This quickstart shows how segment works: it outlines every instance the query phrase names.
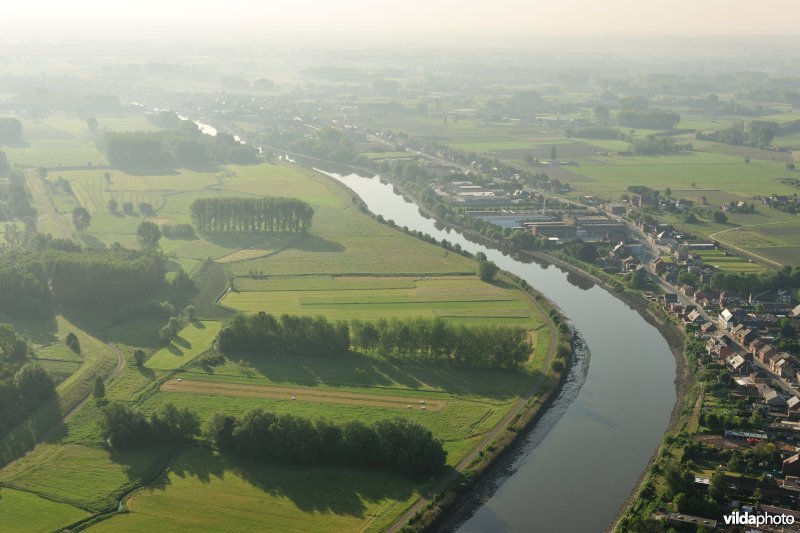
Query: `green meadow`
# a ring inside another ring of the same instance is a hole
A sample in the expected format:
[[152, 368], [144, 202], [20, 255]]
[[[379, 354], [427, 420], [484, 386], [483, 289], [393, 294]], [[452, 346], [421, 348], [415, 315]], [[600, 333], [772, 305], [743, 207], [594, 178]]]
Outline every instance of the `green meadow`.
[[146, 363], [146, 367], [153, 369], [166, 370], [174, 369], [187, 364], [203, 353], [211, 349], [217, 334], [221, 328], [221, 322], [203, 321], [194, 321], [182, 329], [176, 337], [165, 347], [157, 351]]
[[397, 475], [360, 469], [329, 467], [293, 467], [248, 463], [200, 449], [194, 449], [180, 455], [171, 463], [165, 480], [134, 493], [126, 502], [127, 513], [114, 516], [91, 527], [88, 531], [183, 531], [197, 529], [205, 531], [241, 531], [269, 529], [279, 531], [382, 531], [419, 496], [419, 489], [410, 481]]
[[58, 502], [38, 496], [29, 492], [15, 490], [4, 486], [0, 491], [0, 530], [11, 532], [29, 532], [34, 533], [57, 530], [64, 526], [88, 517], [90, 513], [83, 509], [78, 508], [68, 504]]

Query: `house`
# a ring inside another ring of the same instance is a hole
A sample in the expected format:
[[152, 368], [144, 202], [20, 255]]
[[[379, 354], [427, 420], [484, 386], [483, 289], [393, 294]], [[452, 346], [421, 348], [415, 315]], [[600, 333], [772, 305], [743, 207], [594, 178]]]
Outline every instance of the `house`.
[[660, 274], [666, 271], [667, 263], [661, 258], [659, 257], [652, 261], [653, 270], [656, 274]]
[[788, 368], [789, 362], [786, 358], [779, 355], [778, 357], [773, 358], [769, 365], [770, 369], [777, 375], [780, 377], [784, 377], [781, 372], [786, 368]]
[[799, 305], [795, 307], [790, 313], [792, 317], [800, 317], [800, 305]]
[[749, 347], [749, 352], [754, 355], [758, 354], [759, 350], [765, 346], [765, 341], [764, 343], [762, 339], [758, 338], [750, 342]]
[[631, 272], [637, 270], [640, 265], [641, 265], [640, 261], [636, 258], [632, 256], [629, 256], [621, 261], [621, 270], [624, 272]]
[[687, 285], [684, 284], [679, 287], [680, 292], [690, 298], [694, 297], [695, 290], [693, 286]]
[[700, 328], [702, 333], [707, 334], [711, 333], [712, 332], [716, 329], [716, 327], [713, 323], [713, 322], [708, 321], [708, 322], [703, 323]]
[[788, 411], [792, 412], [793, 411], [800, 411], [800, 399], [796, 396], [791, 396], [787, 401], [787, 407]]
[[723, 359], [729, 355], [733, 354], [733, 350], [728, 343], [728, 341], [723, 337], [712, 337], [706, 342], [706, 347], [708, 354], [714, 356], [719, 359]]
[[769, 364], [779, 353], [770, 345], [766, 345], [761, 348], [755, 356], [764, 364]]
[[747, 362], [743, 356], [739, 355], [734, 355], [726, 360], [726, 362], [735, 373], [740, 374], [746, 367]]
[[675, 293], [665, 293], [662, 297], [664, 307], [668, 307], [679, 303], [678, 295]]
[[757, 338], [757, 331], [753, 330], [749, 328], [741, 328], [740, 330], [734, 333], [735, 338], [742, 344], [745, 345]]
[[686, 322], [696, 324], [704, 322], [704, 319], [701, 314], [699, 310], [695, 309], [688, 314], [686, 318]]
[[762, 395], [764, 403], [773, 408], [787, 408], [787, 401], [775, 390], [770, 388]]
[[730, 330], [740, 321], [739, 314], [738, 310], [731, 310], [725, 307], [718, 317], [718, 321], [722, 329]]

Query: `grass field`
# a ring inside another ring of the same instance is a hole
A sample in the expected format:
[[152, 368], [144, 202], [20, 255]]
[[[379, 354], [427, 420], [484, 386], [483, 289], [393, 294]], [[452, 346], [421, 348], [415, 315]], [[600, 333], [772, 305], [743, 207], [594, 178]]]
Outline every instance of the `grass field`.
[[[204, 421], [218, 411], [239, 414], [256, 407], [313, 418], [372, 421], [399, 416], [418, 420], [443, 440], [450, 466], [466, 455], [487, 431], [497, 424], [536, 378], [550, 341], [546, 319], [523, 293], [502, 283], [486, 284], [477, 280], [475, 261], [405, 235], [362, 214], [352, 202], [352, 193], [326, 177], [292, 164], [233, 166], [202, 172], [181, 170], [150, 175], [111, 170], [108, 183], [103, 170], [51, 171], [47, 179], [69, 179], [75, 194], [56, 198], [56, 207], [65, 213], [80, 202], [94, 217], [83, 242], [99, 246], [117, 243], [136, 248], [135, 229], [144, 219], [136, 204], [146, 201], [156, 207], [155, 223], [186, 223], [192, 200], [212, 196], [283, 196], [301, 198], [314, 206], [316, 214], [309, 235], [202, 235], [190, 240], [161, 239], [161, 248], [172, 256], [168, 268], [192, 270], [199, 290], [194, 302], [203, 321], [190, 324], [169, 347], [159, 347], [155, 335], [161, 323], [147, 318], [112, 324], [102, 315], [70, 321], [60, 318], [35, 337], [36, 354], [54, 374], [64, 378], [58, 390], [71, 401], [117, 362], [106, 342], [113, 342], [125, 352], [127, 366], [106, 388], [107, 399], [127, 401], [150, 413], [169, 402], [196, 410]], [[98, 524], [94, 529], [173, 530], [201, 527], [208, 530], [273, 528], [283, 530], [383, 530], [427, 487], [388, 472], [332, 467], [289, 468], [240, 462], [196, 448], [173, 460], [166, 481], [137, 492], [127, 503], [131, 512]], [[520, 324], [530, 330], [538, 358], [521, 371], [464, 368], [427, 361], [402, 361], [352, 354], [331, 361], [308, 357], [238, 357], [216, 367], [202, 367], [194, 360], [210, 347], [228, 311], [214, 305], [228, 286], [230, 275], [237, 290], [224, 298], [224, 304], [247, 310], [325, 315], [329, 318], [413, 316], [439, 316], [462, 322]], [[158, 448], [121, 452], [107, 450], [100, 430], [101, 408], [90, 400], [46, 442], [0, 472], [0, 481], [15, 491], [29, 491], [95, 511], [110, 509], [132, 488], [157, 477], [169, 460], [169, 450]], [[73, 117], [56, 117], [30, 125], [31, 145], [26, 152], [60, 144], [43, 165], [56, 167], [68, 153], [75, 166], [101, 162], [84, 122]], [[137, 117], [98, 117], [101, 129], [150, 129]], [[65, 350], [62, 337], [74, 327], [84, 349], [80, 357]], [[110, 214], [108, 199], [134, 202], [135, 214]], [[143, 368], [134, 365], [131, 354], [137, 346], [156, 351]], [[479, 123], [464, 120], [460, 142], [489, 142], [473, 136]], [[53, 530], [75, 521], [53, 511]], [[519, 128], [516, 133], [536, 136], [536, 132]], [[177, 370], [164, 385], [159, 381]]]
[[10, 532], [27, 532], [36, 533], [44, 531], [54, 531], [65, 525], [73, 523], [90, 515], [87, 511], [70, 505], [49, 500], [28, 492], [20, 491], [4, 487], [0, 491], [0, 530]]
[[246, 291], [228, 293], [222, 301], [225, 305], [242, 311], [253, 312], [264, 310], [274, 314], [322, 314], [330, 318], [358, 319], [372, 319], [396, 317], [435, 316], [461, 322], [518, 324], [533, 327], [541, 324], [541, 319], [529, 300], [519, 291], [485, 283], [473, 276], [431, 277], [422, 278], [416, 277], [365, 278], [344, 276], [340, 277], [312, 277], [309, 284], [304, 287], [302, 277], [276, 277], [264, 281], [237, 277], [237, 288], [241, 279]]
[[[340, 422], [356, 419], [366, 421], [402, 416], [418, 420], [444, 442], [449, 464], [454, 464], [470, 450], [480, 434], [492, 427], [532, 382], [536, 372], [464, 368], [434, 363], [387, 360], [377, 357], [354, 354], [342, 358], [326, 359], [311, 357], [246, 357], [212, 368], [190, 366], [178, 375], [183, 382], [170, 382], [142, 405], [148, 410], [155, 410], [167, 402], [196, 409], [205, 420], [218, 411], [241, 413], [256, 406], [281, 413], [291, 413], [312, 418], [323, 417]], [[428, 402], [435, 408], [420, 410], [419, 399]]]
[[160, 390], [167, 392], [175, 392], [197, 394], [218, 395], [238, 397], [266, 398], [311, 403], [324, 403], [394, 408], [399, 409], [416, 409], [432, 411], [441, 411], [448, 403], [443, 400], [422, 400], [418, 397], [363, 393], [364, 392], [345, 392], [304, 387], [280, 387], [264, 385], [251, 385], [240, 383], [215, 382], [204, 380], [192, 380], [178, 378], [162, 383]]
[[30, 491], [95, 511], [107, 510], [115, 506], [119, 496], [137, 484], [154, 476], [164, 464], [167, 450], [159, 448], [147, 448], [120, 452], [82, 445], [59, 445], [43, 444], [17, 462], [0, 471], [0, 481], [17, 489]]
[[703, 250], [696, 253], [700, 256], [705, 264], [714, 266], [725, 272], [762, 272], [766, 268], [756, 263], [752, 263], [735, 255], [719, 250]]
[[126, 501], [130, 513], [116, 516], [93, 527], [89, 531], [182, 531], [198, 529], [205, 531], [251, 531], [268, 529], [278, 531], [381, 531], [419, 495], [412, 482], [395, 474], [385, 472], [333, 467], [288, 467], [248, 463], [195, 448], [179, 456], [172, 464], [165, 482], [139, 491]]
[[187, 364], [203, 353], [211, 349], [217, 334], [221, 328], [222, 323], [213, 321], [194, 321], [181, 330], [176, 338], [171, 341], [169, 345], [156, 352], [146, 363], [147, 368], [163, 370], [171, 370]]

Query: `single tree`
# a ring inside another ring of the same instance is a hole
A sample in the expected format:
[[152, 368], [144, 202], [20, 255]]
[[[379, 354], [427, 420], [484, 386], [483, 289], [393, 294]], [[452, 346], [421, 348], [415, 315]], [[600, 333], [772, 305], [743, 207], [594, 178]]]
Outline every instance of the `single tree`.
[[190, 322], [194, 320], [196, 316], [196, 309], [193, 305], [189, 305], [184, 309], [184, 313], [188, 321], [190, 321]]
[[89, 225], [91, 221], [91, 216], [89, 212], [82, 206], [78, 206], [73, 210], [72, 215], [72, 219], [74, 227], [80, 232], [83, 233]]
[[550, 152], [550, 159], [554, 161], [557, 159], [557, 150], [555, 146], [552, 146]]
[[724, 212], [720, 211], [715, 211], [713, 214], [713, 218], [715, 222], [720, 223], [726, 223], [728, 219], [727, 215]]
[[161, 232], [158, 226], [151, 222], [146, 221], [141, 223], [137, 229], [137, 238], [142, 249], [152, 250], [158, 248], [158, 242], [161, 238]]
[[74, 353], [79, 354], [81, 353], [81, 349], [79, 340], [76, 335], [72, 331], [66, 336], [65, 343]]
[[478, 273], [481, 280], [487, 282], [491, 282], [494, 278], [496, 274], [499, 270], [499, 268], [494, 262], [488, 261], [483, 261], [479, 263]]
[[110, 198], [108, 202], [108, 207], [111, 212], [114, 213], [116, 212], [119, 206], [118, 202], [113, 198]]
[[97, 119], [93, 117], [91, 117], [87, 119], [87, 126], [89, 130], [93, 134], [97, 132], [99, 124], [98, 123]]
[[105, 386], [102, 378], [98, 376], [95, 380], [94, 386], [94, 390], [93, 394], [95, 398], [99, 400], [105, 398]]
[[142, 367], [145, 361], [146, 355], [146, 353], [141, 349], [136, 349], [134, 352], [134, 359], [137, 366], [138, 367]]

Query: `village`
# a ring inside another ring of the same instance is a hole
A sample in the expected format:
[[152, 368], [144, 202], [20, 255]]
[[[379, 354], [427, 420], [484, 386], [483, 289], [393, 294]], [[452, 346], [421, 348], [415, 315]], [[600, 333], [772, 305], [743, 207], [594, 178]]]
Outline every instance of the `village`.
[[[657, 282], [661, 291], [646, 291], [647, 298], [660, 305], [702, 347], [706, 368], [716, 371], [718, 389], [712, 392], [708, 386], [700, 415], [700, 425], [708, 427], [695, 436], [696, 441], [707, 447], [705, 454], [714, 458], [731, 457], [726, 466], [731, 509], [753, 513], [753, 508], [740, 500], [757, 495], [762, 513], [791, 515], [800, 523], [800, 512], [796, 511], [800, 500], [800, 395], [800, 363], [796, 340], [800, 326], [800, 306], [790, 287], [778, 287], [760, 291], [708, 290], [709, 281], [718, 269], [703, 263], [704, 252], [717, 249], [714, 243], [694, 242], [666, 225], [640, 226], [651, 249], [658, 252], [653, 259], [643, 264], [620, 242], [601, 260], [608, 270], [623, 273], [645, 271]], [[772, 460], [760, 461], [746, 473], [737, 460], [757, 447], [773, 451]], [[675, 526], [704, 523], [713, 527], [717, 524], [713, 520], [676, 512], [668, 514], [668, 521]], [[709, 476], [694, 475], [695, 485], [710, 485]], [[797, 526], [789, 526], [789, 531], [800, 530]]]

